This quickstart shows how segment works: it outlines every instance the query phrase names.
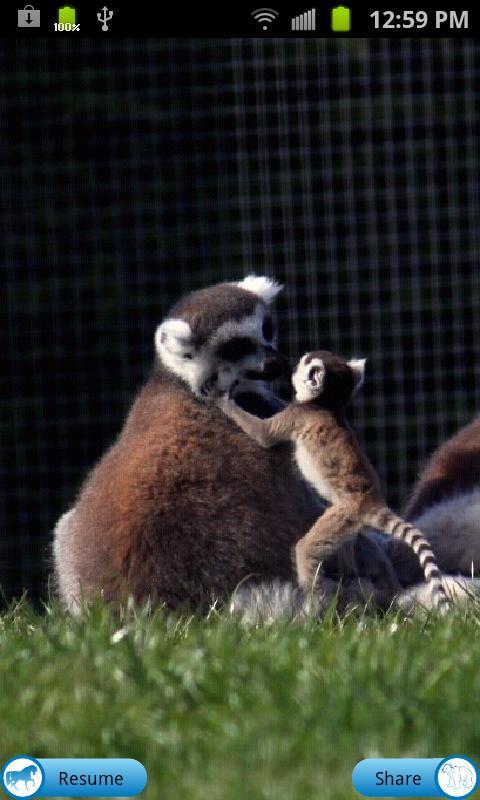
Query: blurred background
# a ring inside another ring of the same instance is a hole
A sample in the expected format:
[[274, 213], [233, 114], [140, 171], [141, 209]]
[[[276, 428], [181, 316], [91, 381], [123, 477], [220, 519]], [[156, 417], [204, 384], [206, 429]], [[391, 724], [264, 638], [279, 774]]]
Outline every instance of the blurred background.
[[28, 590], [33, 599], [45, 596], [49, 566], [49, 545], [55, 520], [72, 504], [84, 476], [120, 430], [126, 411], [152, 365], [154, 329], [173, 302], [186, 291], [253, 272], [275, 276], [287, 287], [278, 305], [281, 347], [293, 358], [313, 345], [368, 359], [366, 385], [355, 401], [353, 415], [359, 434], [379, 471], [389, 500], [397, 508], [405, 499], [420, 467], [432, 449], [471, 417], [479, 407], [479, 300], [478, 83], [480, 46], [473, 40], [107, 40], [21, 40], [0, 50], [2, 317], [2, 471], [0, 581], [6, 599]]

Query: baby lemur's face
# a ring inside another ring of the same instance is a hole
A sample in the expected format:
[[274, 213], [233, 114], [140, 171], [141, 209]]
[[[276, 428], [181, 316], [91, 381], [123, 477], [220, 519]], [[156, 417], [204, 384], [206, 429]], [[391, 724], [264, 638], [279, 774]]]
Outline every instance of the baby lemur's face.
[[330, 407], [340, 407], [344, 406], [363, 382], [365, 359], [354, 359], [347, 361], [328, 351], [311, 351], [304, 355], [296, 366], [292, 376], [292, 382], [295, 392], [295, 398], [297, 402], [309, 402], [318, 399]]

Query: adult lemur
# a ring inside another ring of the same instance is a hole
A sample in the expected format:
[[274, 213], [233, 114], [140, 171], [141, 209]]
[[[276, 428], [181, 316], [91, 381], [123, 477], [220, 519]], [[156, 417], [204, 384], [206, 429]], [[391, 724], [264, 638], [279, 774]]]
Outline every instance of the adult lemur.
[[[87, 477], [73, 509], [60, 519], [54, 534], [55, 575], [60, 597], [68, 609], [77, 610], [81, 602], [101, 594], [106, 601], [118, 601], [130, 594], [139, 602], [147, 599], [172, 609], [183, 605], [205, 609], [215, 598], [224, 598], [244, 581], [294, 580], [291, 552], [297, 540], [310, 528], [321, 510], [316, 496], [303, 481], [293, 463], [288, 445], [264, 452], [235, 427], [208, 398], [214, 388], [220, 393], [234, 389], [234, 396], [246, 408], [267, 416], [280, 406], [263, 382], [277, 378], [284, 362], [275, 348], [273, 325], [268, 307], [282, 287], [267, 278], [251, 276], [237, 283], [223, 283], [181, 298], [155, 333], [156, 363], [150, 378], [136, 398], [119, 437]], [[375, 538], [358, 537], [356, 566], [380, 585], [386, 572], [384, 554], [379, 553]], [[331, 561], [332, 577], [352, 561], [346, 557]], [[414, 560], [409, 580], [422, 577]]]
[[295, 546], [296, 567], [299, 584], [307, 591], [314, 589], [322, 559], [337, 549], [340, 543], [350, 540], [366, 525], [389, 533], [407, 543], [417, 555], [430, 591], [432, 605], [443, 613], [448, 607], [448, 601], [437, 564], [429, 543], [419, 530], [399, 517], [387, 507], [381, 493], [379, 480], [347, 421], [345, 414], [346, 405], [363, 381], [364, 360], [346, 361], [328, 351], [313, 351], [302, 356], [293, 373], [292, 382], [295, 392], [295, 401], [268, 419], [260, 419], [242, 408], [226, 395], [217, 401], [220, 408], [248, 435], [266, 449], [287, 441], [294, 442], [296, 461], [303, 476], [321, 496], [330, 501], [330, 506]]
[[416, 523], [429, 536], [440, 567], [468, 575], [480, 575], [480, 417], [477, 417], [434, 452], [414, 488], [406, 508], [406, 515]]

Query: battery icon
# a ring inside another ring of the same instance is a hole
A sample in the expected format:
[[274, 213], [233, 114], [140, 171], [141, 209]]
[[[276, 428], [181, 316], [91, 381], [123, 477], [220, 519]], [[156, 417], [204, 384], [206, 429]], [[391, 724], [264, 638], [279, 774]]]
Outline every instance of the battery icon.
[[351, 13], [350, 8], [340, 5], [331, 9], [331, 30], [334, 32], [348, 32], [351, 28]]
[[74, 26], [76, 23], [76, 8], [68, 6], [65, 6], [58, 9], [58, 24], [69, 25]]

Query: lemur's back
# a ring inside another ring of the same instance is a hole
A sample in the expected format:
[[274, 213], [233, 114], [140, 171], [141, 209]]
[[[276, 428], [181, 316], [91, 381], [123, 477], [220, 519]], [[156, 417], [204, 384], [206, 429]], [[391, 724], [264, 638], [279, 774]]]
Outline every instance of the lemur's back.
[[440, 566], [446, 571], [470, 576], [480, 574], [480, 418], [478, 416], [438, 448], [429, 459], [414, 487], [405, 509], [405, 516], [414, 521], [429, 538], [434, 548]]
[[406, 517], [411, 518], [418, 517], [425, 509], [445, 499], [471, 490], [480, 486], [480, 417], [476, 417], [471, 423], [460, 429], [457, 433], [438, 448], [430, 458], [413, 490], [406, 508]]
[[293, 402], [281, 415], [285, 415], [285, 424], [292, 429], [292, 437], [296, 445], [296, 460], [303, 475], [327, 499], [332, 501], [334, 497], [348, 502], [349, 498], [356, 502], [362, 499], [376, 505], [384, 505], [380, 492], [380, 488], [377, 475], [342, 413], [337, 414], [314, 403], [298, 403]]

